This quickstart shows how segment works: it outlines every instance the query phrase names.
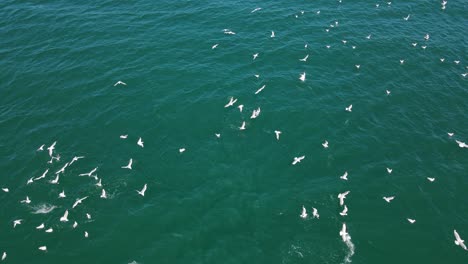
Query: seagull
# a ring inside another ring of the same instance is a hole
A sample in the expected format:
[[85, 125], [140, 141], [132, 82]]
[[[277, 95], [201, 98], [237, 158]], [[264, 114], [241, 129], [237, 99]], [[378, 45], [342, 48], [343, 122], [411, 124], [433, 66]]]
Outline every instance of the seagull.
[[40, 179], [45, 178], [46, 174], [48, 173], [49, 169], [47, 169], [42, 175], [34, 179], [36, 181]]
[[417, 43], [412, 43], [412, 46], [415, 47], [417, 46]]
[[260, 107], [258, 108], [254, 110], [253, 110], [252, 114], [250, 118], [253, 119], [257, 118], [259, 116], [261, 109], [260, 111]]
[[260, 93], [266, 86], [267, 85], [264, 85], [258, 89], [255, 93], [256, 94]]
[[68, 210], [66, 210], [64, 214], [60, 219], [61, 222], [68, 222]]
[[237, 102], [237, 99], [236, 99], [232, 97], [231, 97], [229, 102], [224, 106], [225, 108], [229, 107], [233, 105]]
[[330, 45], [326, 45], [326, 47], [328, 50], [331, 46]]
[[7, 255], [7, 253], [5, 252], [3, 252], [1, 260], [2, 260], [2, 261], [6, 259]]
[[306, 156], [302, 156], [298, 157], [294, 157], [294, 159], [292, 163], [292, 165], [296, 165], [296, 164], [301, 162], [305, 157]]
[[393, 170], [389, 168], [386, 168], [387, 172], [390, 174], [391, 174]]
[[347, 170], [341, 177], [340, 175], [340, 179], [344, 180], [348, 180], [347, 176], [348, 176]]
[[454, 230], [455, 240], [455, 244], [463, 248], [464, 250], [468, 250], [466, 245], [464, 243], [464, 239], [463, 241], [456, 230]]
[[405, 60], [400, 60], [400, 64], [404, 64]]
[[78, 198], [73, 205], [72, 208], [75, 208], [78, 204], [83, 203], [81, 202], [88, 198], [88, 196], [87, 196], [83, 198]]
[[2, 188], [2, 191], [7, 192], [9, 192], [9, 189], [7, 188]]
[[271, 31], [271, 36], [269, 37], [274, 38], [275, 36], [275, 32], [273, 31]]
[[246, 123], [244, 120], [241, 126], [241, 127], [238, 128], [241, 130], [245, 130]]
[[298, 60], [301, 61], [306, 62], [309, 56], [309, 54], [308, 54], [303, 58]]
[[51, 160], [50, 160], [46, 163], [51, 164], [53, 161], [54, 160], [60, 161], [60, 155], [55, 156], [57, 157], [53, 157], [52, 155]]
[[78, 223], [75, 221], [72, 227], [75, 228], [78, 226]]
[[181, 153], [185, 152], [186, 149], [184, 148], [180, 148], [179, 151]]
[[79, 160], [80, 159], [84, 158], [84, 156], [77, 156], [73, 157], [73, 158], [68, 165], [69, 166], [73, 164], [74, 162]]
[[386, 89], [386, 94], [389, 95], [391, 94], [391, 91], [387, 90]]
[[55, 179], [50, 181], [51, 184], [58, 184], [59, 180], [59, 176], [61, 175], [57, 174]]
[[320, 10], [316, 12], [317, 15], [320, 14]]
[[440, 58], [440, 61], [443, 62], [445, 61], [445, 58]]
[[53, 152], [54, 148], [55, 150], [56, 140], [52, 145], [47, 148], [49, 153], [49, 156], [52, 157]]
[[324, 148], [328, 148], [329, 146], [328, 145], [328, 141], [325, 140], [324, 144], [323, 142], [322, 145]]
[[86, 215], [87, 219], [91, 219], [91, 215], [88, 213], [86, 213]]
[[132, 167], [132, 164], [133, 162], [132, 157], [129, 161], [128, 165], [120, 167], [126, 169], [130, 169], [131, 171]]
[[107, 199], [107, 197], [105, 189], [102, 189], [102, 194], [101, 192], [100, 198], [105, 199]]
[[261, 76], [257, 74], [253, 75], [257, 78], [259, 78]]
[[301, 73], [299, 78], [303, 83], [306, 79], [306, 73], [304, 71], [302, 74]]
[[344, 204], [344, 199], [346, 199], [346, 197], [350, 192], [351, 191], [347, 191], [343, 193], [339, 193], [338, 196], [340, 202], [340, 206], [343, 206]]
[[43, 222], [42, 224], [41, 224], [35, 228], [39, 230], [44, 228], [45, 226]]
[[340, 212], [340, 215], [343, 216], [347, 216], [347, 213], [348, 209], [346, 205], [344, 205], [344, 208], [342, 212]]
[[454, 63], [458, 65], [460, 62], [459, 60], [455, 60]]
[[427, 46], [421, 46], [421, 48], [425, 50]]
[[352, 104], [350, 105], [344, 109], [347, 110], [345, 111], [352, 112]]
[[259, 53], [255, 53], [257, 54], [253, 54], [253, 60], [254, 60], [258, 57]]
[[389, 203], [396, 197], [392, 196], [390, 197], [383, 197], [384, 200], [388, 203]]
[[456, 142], [460, 148], [468, 148], [468, 145], [466, 143], [456, 140]]
[[243, 110], [244, 105], [240, 104], [242, 105], [238, 105], [238, 108], [241, 113]]
[[144, 142], [143, 142], [141, 137], [140, 137], [137, 143], [137, 145], [138, 145], [143, 148], [144, 146]]
[[346, 44], [348, 42], [346, 40], [342, 40], [343, 44]]
[[31, 201], [27, 195], [26, 198], [26, 199], [19, 202], [24, 203], [28, 204], [32, 202]]
[[45, 144], [44, 144], [40, 146], [36, 151], [43, 151], [44, 149]]
[[84, 232], [84, 237], [87, 238], [88, 238], [89, 235], [87, 231]]
[[94, 184], [97, 185], [95, 186], [102, 187], [102, 181], [101, 183], [102, 179], [99, 179], [98, 183]]
[[117, 81], [114, 85], [114, 86], [121, 85], [127, 85], [127, 84], [121, 81]]
[[65, 198], [66, 196], [64, 190], [60, 193], [59, 194], [59, 198]]
[[33, 183], [34, 179], [34, 177], [30, 178], [27, 182], [27, 185]]
[[404, 20], [407, 21], [409, 20], [410, 16], [410, 14], [408, 14], [407, 17], [403, 17]]
[[276, 130], [274, 132], [276, 136], [276, 139], [279, 140], [280, 136], [280, 134], [283, 132]]
[[69, 164], [70, 163], [66, 163], [60, 170], [55, 173], [55, 174], [64, 173], [64, 172], [66, 168]]
[[360, 69], [360, 65], [356, 65], [354, 66], [358, 69]]
[[22, 223], [20, 222], [24, 220], [22, 219], [17, 219], [19, 220], [14, 220], [13, 225], [14, 229], [17, 225], [19, 225]]
[[430, 182], [434, 182], [435, 180], [435, 178], [433, 178], [427, 177], [427, 178]]
[[228, 29], [224, 29], [223, 32], [224, 30], [224, 34], [226, 34], [235, 35], [236, 33]]
[[371, 38], [371, 34], [369, 34], [366, 38], [366, 39], [370, 39]]
[[87, 173], [79, 174], [79, 176], [86, 176], [91, 177], [92, 174], [97, 171], [98, 167], [95, 168], [89, 172]]
[[218, 138], [222, 137], [221, 136], [221, 134], [217, 133], [215, 133], [215, 136]]
[[127, 139], [128, 135], [120, 135], [119, 138], [122, 139]]
[[147, 188], [147, 184], [144, 184], [144, 185], [141, 191], [136, 190], [138, 194], [141, 194], [139, 195], [144, 196]]
[[47, 247], [45, 246], [40, 246], [38, 249], [42, 251], [46, 251], [47, 249]]
[[44, 231], [47, 233], [52, 233], [53, 232], [53, 228], [50, 228]]
[[407, 218], [408, 221], [412, 224], [416, 222], [416, 220], [414, 219]]
[[349, 236], [346, 230], [346, 225], [347, 224], [343, 223], [341, 231], [340, 230], [339, 234], [342, 238], [342, 239], [345, 243], [348, 239], [349, 241]]
[[318, 210], [316, 208], [312, 208], [313, 210], [313, 218], [315, 218], [319, 219], [319, 217]]
[[307, 213], [305, 208], [306, 207], [302, 206], [302, 211], [300, 215], [301, 218], [305, 219], [307, 217]]
[[250, 12], [253, 13], [262, 9], [263, 8], [255, 8], [255, 9]]
[[219, 44], [215, 44], [212, 46], [212, 50], [213, 49], [217, 48]]
[[429, 34], [426, 34], [424, 38], [426, 41], [429, 40], [430, 37]]

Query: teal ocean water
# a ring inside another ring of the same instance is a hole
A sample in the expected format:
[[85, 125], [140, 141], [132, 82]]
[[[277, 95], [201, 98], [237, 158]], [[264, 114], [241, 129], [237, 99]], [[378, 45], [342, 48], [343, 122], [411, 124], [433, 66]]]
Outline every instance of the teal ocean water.
[[[7, 0], [0, 2], [0, 187], [6, 189], [0, 192], [0, 254], [6, 253], [5, 263], [328, 263], [468, 263], [468, 252], [455, 244], [454, 230], [468, 240], [468, 149], [459, 147], [455, 140], [468, 143], [468, 115], [467, 36], [468, 14], [467, 1], [448, 1], [443, 10], [441, 1], [341, 1], [131, 1], [29, 1]], [[339, 215], [343, 210], [337, 195], [349, 191], [345, 201], [348, 216]], [[57, 172], [76, 156], [85, 156], [59, 172], [59, 184], [52, 184]], [[51, 163], [47, 148], [57, 141], [51, 156], [61, 158]], [[339, 233], [345, 222], [349, 236], [344, 241]], [[95, 177], [77, 176], [96, 168]], [[250, 119], [253, 109], [261, 108], [259, 117]], [[232, 97], [238, 100], [232, 107], [224, 107]], [[306, 156], [300, 163], [292, 165], [294, 157]], [[147, 183], [145, 197], [136, 193]], [[59, 221], [67, 209], [69, 222]], [[77, 198], [89, 197], [73, 208]], [[132, 170], [122, 169], [132, 159]], [[300, 217], [303, 205], [309, 216]], [[382, 197], [396, 197], [388, 204]], [[140, 136], [145, 147], [136, 145]], [[108, 199], [100, 198], [104, 188]], [[23, 219], [14, 229], [13, 221]], [[282, 131], [278, 141], [274, 131]], [[348, 180], [339, 179], [346, 171]], [[320, 218], [312, 216], [315, 207]], [[127, 85], [113, 85], [120, 80]], [[28, 196], [31, 203], [21, 203]], [[37, 179], [48, 169], [45, 178]], [[344, 111], [352, 104], [352, 112]], [[44, 143], [44, 151], [36, 151]], [[66, 198], [58, 198], [63, 190]], [[305, 81], [298, 79], [305, 72]], [[36, 229], [43, 222], [45, 229]]]

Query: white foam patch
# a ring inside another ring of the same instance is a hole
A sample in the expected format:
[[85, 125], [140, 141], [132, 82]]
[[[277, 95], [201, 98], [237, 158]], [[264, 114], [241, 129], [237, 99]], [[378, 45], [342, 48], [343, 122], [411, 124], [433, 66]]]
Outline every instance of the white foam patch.
[[31, 208], [34, 210], [33, 214], [46, 214], [51, 212], [52, 211], [56, 208], [58, 208], [54, 205], [44, 204], [40, 204]]
[[345, 255], [344, 263], [350, 263], [352, 262], [351, 257], [354, 255], [355, 251], [355, 247], [351, 240], [351, 237], [348, 233], [345, 243], [346, 244], [348, 248], [348, 252], [346, 256]]

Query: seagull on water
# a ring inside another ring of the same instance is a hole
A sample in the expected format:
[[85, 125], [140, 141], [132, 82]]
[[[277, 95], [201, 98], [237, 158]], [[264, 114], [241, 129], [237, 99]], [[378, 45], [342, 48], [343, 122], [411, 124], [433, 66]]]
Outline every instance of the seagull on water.
[[279, 140], [280, 136], [280, 134], [283, 132], [276, 130], [274, 132], [276, 136], [276, 139]]
[[303, 58], [298, 60], [301, 61], [306, 62], [309, 56], [309, 54], [308, 54]]
[[44, 144], [40, 146], [36, 151], [43, 151], [44, 149], [45, 144]]
[[347, 191], [343, 193], [339, 193], [338, 196], [340, 202], [340, 206], [343, 206], [344, 204], [344, 199], [346, 199], [346, 197], [350, 192], [351, 191]]
[[45, 246], [40, 246], [38, 249], [42, 251], [47, 251], [47, 247]]
[[253, 75], [257, 78], [259, 78], [261, 76], [257, 74]]
[[246, 126], [246, 122], [244, 121], [243, 120], [241, 127], [238, 128], [241, 130], [245, 130]]
[[23, 224], [21, 222], [24, 220], [22, 219], [17, 219], [19, 220], [14, 220], [13, 225], [14, 229], [17, 225]]
[[128, 135], [120, 135], [119, 138], [122, 139], [127, 139]]
[[215, 44], [212, 46], [212, 50], [213, 49], [217, 48], [219, 44]]
[[258, 89], [255, 93], [256, 94], [260, 93], [266, 86], [267, 85], [264, 85]]
[[77, 175], [80, 176], [86, 176], [91, 177], [92, 174], [97, 171], [98, 167], [95, 168], [89, 172], [88, 173], [84, 173]]
[[44, 228], [45, 226], [43, 222], [42, 224], [41, 224], [35, 228], [39, 230]]
[[184, 148], [180, 148], [179, 151], [179, 153], [181, 153], [185, 152], [186, 149]]
[[407, 218], [408, 222], [412, 224], [416, 222], [416, 220], [415, 219]]
[[66, 210], [64, 214], [60, 219], [61, 222], [68, 222], [68, 210]]
[[85, 197], [76, 199], [75, 203], [73, 204], [72, 208], [75, 208], [78, 204], [83, 203], [81, 202], [88, 198], [88, 196]]
[[105, 189], [102, 189], [102, 194], [101, 192], [100, 198], [105, 199], [107, 199], [107, 195]]
[[351, 112], [352, 112], [352, 106], [353, 108], [352, 104], [345, 108], [346, 111]]
[[20, 201], [20, 203], [24, 203], [28, 204], [32, 202], [31, 201], [29, 197], [27, 195], [25, 199], [25, 200]]
[[91, 215], [88, 213], [86, 213], [87, 220], [88, 218], [90, 220], [91, 219]]
[[296, 164], [301, 162], [305, 157], [306, 156], [302, 156], [298, 157], [294, 157], [294, 159], [292, 163], [292, 165], [296, 165]]
[[302, 74], [301, 73], [299, 78], [303, 83], [306, 79], [306, 73], [304, 71]]
[[66, 196], [64, 191], [63, 189], [61, 193], [59, 193], [59, 198], [65, 198]]
[[346, 230], [346, 225], [347, 224], [343, 223], [341, 231], [340, 230], [339, 234], [344, 242], [347, 242], [345, 241], [349, 240], [349, 235]]
[[139, 195], [144, 196], [147, 189], [147, 184], [144, 184], [144, 185], [141, 191], [136, 190], [138, 194], [141, 194]]
[[456, 230], [454, 230], [455, 240], [455, 244], [459, 246], [465, 250], [468, 250], [466, 245], [464, 243], [464, 239], [463, 241]]
[[417, 46], [417, 43], [412, 43], [412, 46], [415, 47]]
[[343, 216], [347, 216], [347, 213], [348, 209], [346, 205], [344, 205], [344, 208], [342, 212], [340, 212], [340, 215]]
[[121, 85], [127, 85], [127, 84], [121, 81], [117, 81], [114, 85], [114, 86]]
[[392, 196], [389, 196], [391, 197], [383, 197], [384, 200], [388, 203], [389, 203], [396, 197]]
[[143, 148], [144, 146], [144, 142], [143, 142], [141, 137], [140, 137], [137, 143], [137, 145], [138, 145]]
[[218, 138], [222, 137], [221, 136], [221, 134], [217, 133], [215, 133], [215, 136]]
[[348, 180], [347, 175], [348, 177], [348, 174], [346, 170], [345, 172], [341, 177], [340, 175], [340, 179], [344, 180]]
[[238, 100], [232, 97], [230, 97], [230, 101], [224, 106], [226, 108], [234, 105], [237, 101]]
[[326, 139], [324, 143], [322, 143], [322, 145], [324, 148], [328, 148], [329, 147], [328, 143], [329, 144], [327, 140]]
[[305, 207], [303, 206], [302, 205], [302, 210], [300, 216], [301, 218], [305, 219], [307, 216], [307, 212]]
[[128, 169], [132, 170], [132, 164], [133, 162], [132, 157], [129, 161], [128, 165], [124, 166], [123, 166], [120, 168]]
[[313, 210], [313, 216], [312, 214], [313, 218], [315, 218], [319, 219], [319, 217], [318, 210], [316, 208], [312, 208]]

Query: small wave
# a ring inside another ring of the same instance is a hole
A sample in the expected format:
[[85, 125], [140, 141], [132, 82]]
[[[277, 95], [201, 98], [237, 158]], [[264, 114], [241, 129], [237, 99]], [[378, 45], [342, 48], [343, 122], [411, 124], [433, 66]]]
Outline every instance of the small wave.
[[347, 246], [349, 251], [348, 252], [344, 260], [344, 263], [350, 263], [352, 262], [351, 257], [354, 255], [355, 251], [355, 247], [351, 240], [351, 238], [349, 234], [348, 234], [347, 238], [345, 242], [345, 243]]
[[40, 204], [38, 205], [33, 207], [32, 209], [34, 210], [33, 214], [46, 214], [50, 212], [56, 208], [58, 208], [54, 205], [46, 204]]

